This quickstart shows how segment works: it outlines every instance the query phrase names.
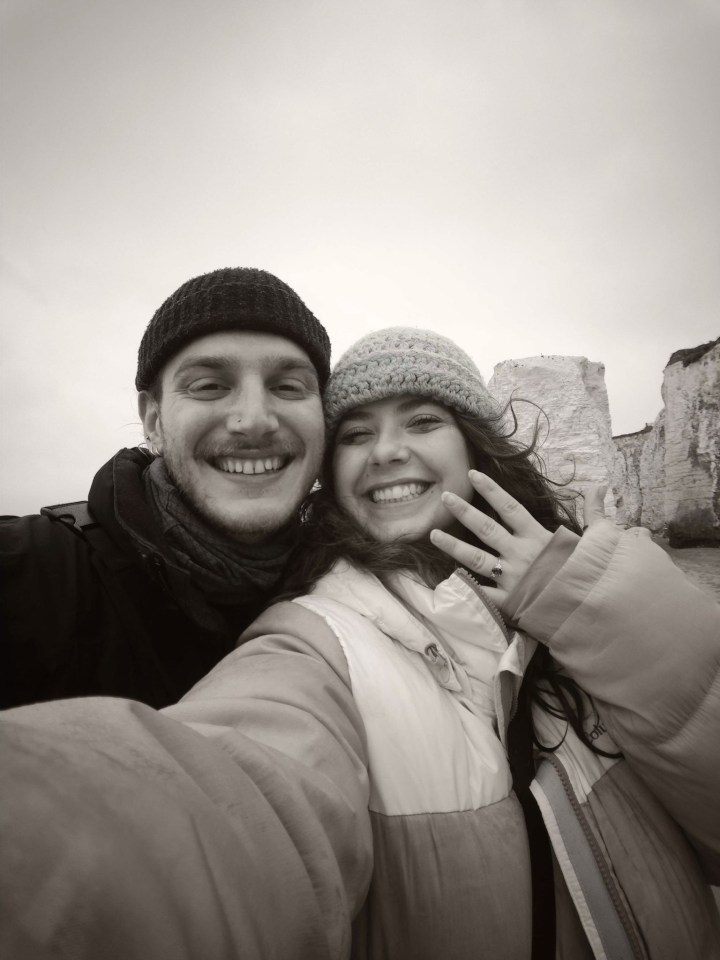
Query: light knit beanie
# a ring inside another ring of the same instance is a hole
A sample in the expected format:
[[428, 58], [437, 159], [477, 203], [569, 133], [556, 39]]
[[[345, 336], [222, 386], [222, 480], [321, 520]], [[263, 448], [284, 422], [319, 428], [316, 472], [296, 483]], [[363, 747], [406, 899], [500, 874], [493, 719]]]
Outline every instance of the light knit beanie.
[[451, 340], [430, 330], [408, 327], [393, 327], [370, 333], [351, 346], [339, 359], [332, 372], [325, 395], [325, 413], [329, 434], [347, 412], [363, 404], [405, 394], [428, 397], [460, 413], [476, 417], [494, 416], [498, 415], [498, 406], [487, 390], [483, 378], [473, 360]]
[[136, 385], [138, 391], [149, 388], [167, 361], [189, 342], [213, 332], [231, 330], [268, 332], [290, 339], [305, 350], [316, 368], [321, 388], [328, 378], [330, 363], [330, 343], [325, 329], [295, 292], [281, 280], [264, 270], [237, 267], [220, 269], [186, 281], [157, 310], [146, 329], [139, 349]]

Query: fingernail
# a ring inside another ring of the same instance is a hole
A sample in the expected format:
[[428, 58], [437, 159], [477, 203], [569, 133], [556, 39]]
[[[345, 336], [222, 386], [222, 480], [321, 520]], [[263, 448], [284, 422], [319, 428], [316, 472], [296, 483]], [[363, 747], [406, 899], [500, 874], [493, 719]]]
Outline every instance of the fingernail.
[[444, 491], [441, 495], [442, 502], [448, 505], [452, 505], [459, 502], [460, 498], [453, 493], [448, 491]]
[[475, 469], [470, 469], [469, 474], [470, 478], [476, 480], [480, 480], [484, 479], [485, 475], [479, 471]]

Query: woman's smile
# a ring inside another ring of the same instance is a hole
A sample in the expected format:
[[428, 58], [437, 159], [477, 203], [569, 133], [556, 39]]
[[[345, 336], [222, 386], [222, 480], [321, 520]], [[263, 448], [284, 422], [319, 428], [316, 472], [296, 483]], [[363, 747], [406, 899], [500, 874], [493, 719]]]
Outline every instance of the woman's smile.
[[402, 480], [374, 488], [368, 492], [367, 496], [374, 504], [382, 506], [390, 506], [412, 502], [416, 500], [427, 492], [433, 484], [423, 481], [406, 481]]
[[473, 493], [468, 477], [471, 465], [464, 438], [451, 411], [441, 404], [423, 397], [403, 395], [364, 404], [350, 411], [340, 424], [334, 441], [333, 470], [337, 498], [369, 535], [380, 541], [404, 540], [415, 541], [427, 537], [433, 528], [449, 529], [456, 521], [442, 503], [440, 495], [446, 489], [463, 498], [471, 498]]

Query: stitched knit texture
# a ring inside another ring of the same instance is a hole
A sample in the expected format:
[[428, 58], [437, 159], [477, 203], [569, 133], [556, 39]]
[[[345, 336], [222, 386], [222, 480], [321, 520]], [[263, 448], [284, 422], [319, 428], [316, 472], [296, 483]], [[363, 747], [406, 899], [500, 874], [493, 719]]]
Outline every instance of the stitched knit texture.
[[345, 352], [334, 367], [325, 395], [326, 419], [330, 432], [348, 411], [361, 405], [385, 398], [407, 394], [433, 399], [460, 413], [476, 417], [495, 416], [499, 412], [497, 404], [487, 390], [483, 378], [473, 360], [451, 340], [430, 330], [407, 327], [393, 327], [374, 332], [362, 338]]
[[330, 363], [330, 341], [324, 328], [294, 291], [286, 284], [268, 272], [252, 268], [225, 268], [193, 278], [181, 285], [157, 310], [145, 331], [139, 348], [136, 387], [139, 392], [150, 387], [166, 362], [190, 341], [214, 332], [225, 330], [244, 330], [274, 333], [294, 341], [306, 351], [317, 370], [321, 387], [327, 382]]

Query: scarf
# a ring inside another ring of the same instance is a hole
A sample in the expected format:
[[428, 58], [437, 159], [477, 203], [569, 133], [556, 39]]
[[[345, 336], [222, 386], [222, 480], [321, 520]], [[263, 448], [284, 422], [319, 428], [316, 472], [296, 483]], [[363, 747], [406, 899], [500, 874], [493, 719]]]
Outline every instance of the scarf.
[[297, 525], [273, 537], [270, 542], [259, 544], [243, 544], [224, 536], [204, 521], [183, 499], [178, 489], [170, 480], [163, 458], [157, 457], [144, 472], [143, 477], [147, 500], [161, 528], [173, 559], [188, 572], [210, 603], [224, 604], [239, 604], [258, 600], [258, 592], [268, 592], [277, 585], [289, 555], [297, 540]]

